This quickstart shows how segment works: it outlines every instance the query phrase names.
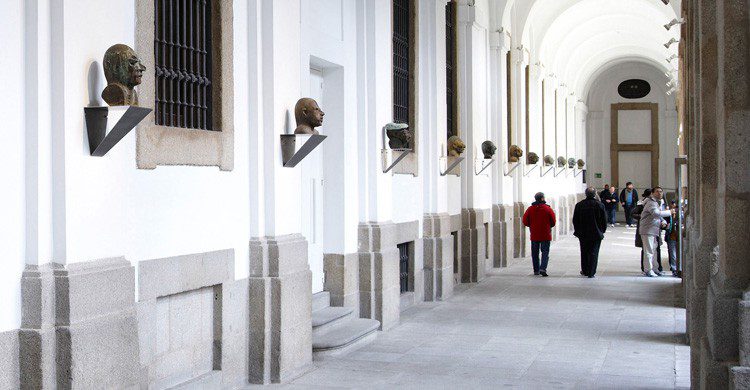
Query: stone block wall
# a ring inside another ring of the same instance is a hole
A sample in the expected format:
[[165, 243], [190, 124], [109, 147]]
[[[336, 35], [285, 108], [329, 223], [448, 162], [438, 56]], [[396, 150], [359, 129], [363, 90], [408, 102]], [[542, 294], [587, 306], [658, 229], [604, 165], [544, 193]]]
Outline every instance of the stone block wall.
[[17, 329], [0, 333], [0, 389], [15, 389], [20, 387], [19, 348], [19, 333]]
[[453, 237], [451, 233], [451, 223], [449, 214], [425, 214], [423, 225], [424, 300], [431, 301], [446, 299], [453, 294]]
[[513, 206], [509, 205], [493, 205], [492, 218], [493, 223], [492, 232], [492, 267], [495, 268], [507, 267], [509, 261], [513, 256], [514, 239], [512, 226], [513, 220]]

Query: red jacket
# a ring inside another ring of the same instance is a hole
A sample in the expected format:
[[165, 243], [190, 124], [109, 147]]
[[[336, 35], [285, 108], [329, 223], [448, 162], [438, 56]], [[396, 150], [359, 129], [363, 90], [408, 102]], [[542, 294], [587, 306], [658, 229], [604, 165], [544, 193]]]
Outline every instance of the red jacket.
[[522, 221], [524, 225], [530, 228], [531, 234], [531, 241], [552, 241], [551, 228], [555, 226], [556, 218], [554, 211], [544, 202], [534, 202], [524, 213]]

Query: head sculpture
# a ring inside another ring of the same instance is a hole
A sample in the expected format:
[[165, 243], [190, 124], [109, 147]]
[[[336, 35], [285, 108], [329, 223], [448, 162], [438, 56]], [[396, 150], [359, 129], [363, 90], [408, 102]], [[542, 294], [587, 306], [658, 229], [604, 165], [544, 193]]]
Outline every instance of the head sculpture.
[[555, 158], [550, 155], [546, 155], [544, 158], [544, 163], [546, 166], [550, 166], [554, 164], [555, 162]]
[[573, 168], [576, 166], [576, 159], [574, 158], [569, 158], [568, 161], [568, 167], [572, 169]]
[[519, 162], [521, 157], [523, 156], [523, 151], [519, 146], [515, 145], [511, 145], [509, 149], [509, 162]]
[[585, 161], [582, 159], [578, 159], [577, 161], [578, 169], [583, 169], [585, 165]]
[[407, 124], [395, 123], [390, 123], [385, 126], [386, 134], [388, 138], [388, 144], [391, 149], [412, 149], [411, 142], [413, 137], [412, 133]]
[[564, 167], [566, 165], [566, 161], [564, 157], [562, 156], [558, 156], [557, 161], [558, 168], [559, 167]]
[[536, 153], [532, 152], [529, 152], [527, 156], [527, 164], [534, 165], [538, 163], [540, 159], [538, 155]]
[[108, 85], [101, 94], [106, 103], [112, 106], [125, 105], [138, 105], [138, 97], [134, 87], [140, 84], [142, 79], [143, 73], [146, 69], [132, 48], [123, 44], [115, 44], [106, 51], [103, 60], [103, 68]]
[[496, 152], [497, 148], [493, 142], [488, 140], [482, 143], [481, 147], [484, 157], [484, 159], [492, 159]]
[[457, 136], [451, 136], [448, 140], [448, 155], [454, 157], [458, 157], [463, 153], [465, 149], [465, 145], [463, 141]]
[[320, 133], [314, 128], [321, 126], [323, 122], [324, 113], [320, 108], [315, 100], [311, 98], [300, 98], [295, 106], [295, 118], [297, 126], [294, 132], [296, 134], [312, 134], [316, 135]]

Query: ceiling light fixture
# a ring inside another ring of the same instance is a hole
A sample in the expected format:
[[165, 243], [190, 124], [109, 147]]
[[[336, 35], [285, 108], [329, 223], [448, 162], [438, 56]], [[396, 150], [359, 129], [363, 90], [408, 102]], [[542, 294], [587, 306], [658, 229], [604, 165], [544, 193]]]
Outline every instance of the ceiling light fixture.
[[678, 58], [677, 54], [673, 54], [665, 60], [667, 60], [667, 62], [671, 62], [676, 59]]
[[670, 0], [662, 0], [662, 1], [665, 5], [669, 5]]
[[664, 47], [668, 49], [669, 49], [672, 44], [677, 43], [680, 41], [674, 38], [671, 38], [668, 42], [664, 44]]
[[669, 31], [673, 26], [683, 24], [684, 22], [684, 20], [680, 19], [681, 20], [675, 19], [664, 25], [664, 28]]

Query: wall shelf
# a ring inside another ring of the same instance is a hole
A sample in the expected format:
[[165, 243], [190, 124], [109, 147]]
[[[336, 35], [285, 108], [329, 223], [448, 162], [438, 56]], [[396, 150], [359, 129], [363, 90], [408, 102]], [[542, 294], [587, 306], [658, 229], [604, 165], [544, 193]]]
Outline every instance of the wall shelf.
[[[522, 165], [522, 162], [518, 161], [520, 162], [506, 162], [504, 163], [505, 167], [504, 172], [503, 171], [504, 176], [511, 176], [512, 172]], [[511, 167], [510, 168], [510, 169], [507, 168]]]
[[536, 163], [536, 164], [531, 165], [531, 167], [527, 172], [525, 168], [523, 176], [526, 177], [528, 177], [532, 172], [536, 170], [536, 168], [540, 168], [540, 174], [541, 172], [541, 168], [540, 164]]
[[555, 164], [551, 165], [546, 169], [546, 172], [543, 167], [540, 171], [540, 177], [542, 177], [546, 176], [549, 172], [553, 172], [555, 169]]
[[[410, 154], [414, 151], [410, 149], [381, 149], [381, 156], [383, 173], [387, 173], [391, 171], [403, 160]], [[394, 159], [394, 154], [396, 156]]]
[[91, 156], [102, 157], [110, 150], [148, 115], [152, 110], [149, 108], [134, 106], [100, 106], [96, 107], [84, 107], [85, 118]]
[[282, 162], [284, 167], [293, 168], [315, 149], [319, 145], [328, 137], [324, 135], [314, 134], [282, 134], [281, 136]]
[[[493, 158], [489, 159], [479, 159], [475, 160], [474, 169], [477, 176], [483, 173], [488, 167], [493, 164], [495, 160], [496, 159]], [[479, 165], [479, 170], [477, 173], [477, 165]]]
[[568, 170], [567, 166], [563, 166], [565, 167], [557, 167], [555, 170], [554, 177], [558, 177], [561, 173], [565, 173], [566, 177], [568, 172]]
[[449, 156], [447, 157], [441, 157], [441, 160], [445, 160], [447, 166], [445, 171], [440, 173], [441, 176], [452, 175], [456, 176], [460, 176], [460, 170], [456, 171], [456, 169], [459, 165], [466, 157], [459, 157]]

